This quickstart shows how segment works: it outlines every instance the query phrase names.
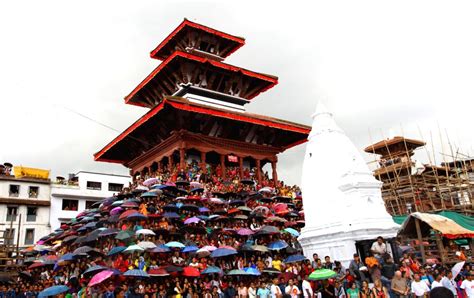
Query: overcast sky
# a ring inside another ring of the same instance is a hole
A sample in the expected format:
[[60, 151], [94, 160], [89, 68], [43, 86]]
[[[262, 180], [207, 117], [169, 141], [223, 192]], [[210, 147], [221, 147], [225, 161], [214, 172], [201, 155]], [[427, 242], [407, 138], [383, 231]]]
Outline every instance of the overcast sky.
[[[474, 140], [471, 134], [474, 90], [474, 11], [472, 1], [299, 1], [102, 1], [10, 1], [1, 5], [0, 89], [1, 135], [0, 162], [9, 161], [14, 164], [51, 169], [53, 176], [81, 170], [128, 173], [121, 165], [94, 162], [92, 155], [148, 110], [124, 104], [123, 98], [160, 62], [149, 58], [149, 52], [185, 18], [246, 38], [246, 45], [229, 57], [226, 62], [279, 77], [279, 84], [257, 98], [247, 107], [250, 111], [308, 124], [318, 100], [322, 100], [334, 114], [339, 124], [361, 150], [372, 141], [399, 134], [414, 138], [422, 138], [429, 142], [428, 151], [435, 154], [438, 163], [451, 150], [473, 155]], [[289, 183], [299, 183], [304, 144], [280, 155], [279, 173]], [[116, 129], [108, 129], [71, 111], [80, 113]], [[418, 157], [427, 163], [426, 151], [421, 151]], [[435, 144], [432, 149], [430, 133]]]

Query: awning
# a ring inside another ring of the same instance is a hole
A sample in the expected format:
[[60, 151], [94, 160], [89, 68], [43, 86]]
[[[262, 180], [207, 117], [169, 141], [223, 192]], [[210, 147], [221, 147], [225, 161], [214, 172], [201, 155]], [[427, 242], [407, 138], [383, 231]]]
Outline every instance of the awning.
[[461, 226], [454, 221], [448, 218], [441, 215], [416, 212], [409, 215], [408, 217], [403, 223], [398, 232], [398, 235], [405, 236], [413, 237], [413, 238], [417, 237], [416, 229], [416, 225], [415, 223], [416, 219], [420, 220], [420, 227], [422, 236], [428, 236], [431, 229], [433, 229], [441, 233], [445, 237], [450, 239], [461, 238], [474, 238], [474, 231], [465, 228]]
[[[466, 215], [452, 211], [442, 211], [440, 212], [435, 213], [437, 214], [446, 217], [454, 221], [459, 225], [469, 230], [474, 231], [474, 217]], [[397, 224], [402, 225], [408, 216], [406, 215], [399, 215], [397, 216], [393, 216], [393, 219]]]

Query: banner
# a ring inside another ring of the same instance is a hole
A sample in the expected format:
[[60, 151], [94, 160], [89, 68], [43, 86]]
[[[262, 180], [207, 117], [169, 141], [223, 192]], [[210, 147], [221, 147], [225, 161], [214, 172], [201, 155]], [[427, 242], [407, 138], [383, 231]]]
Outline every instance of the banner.
[[17, 178], [33, 178], [44, 179], [48, 179], [50, 171], [41, 169], [24, 167], [22, 166], [14, 166], [13, 168], [14, 172], [14, 176]]

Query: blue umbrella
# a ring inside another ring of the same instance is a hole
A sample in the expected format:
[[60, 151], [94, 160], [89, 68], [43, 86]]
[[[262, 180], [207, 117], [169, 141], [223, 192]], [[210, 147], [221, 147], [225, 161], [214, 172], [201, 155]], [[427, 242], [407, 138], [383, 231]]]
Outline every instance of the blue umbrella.
[[278, 250], [283, 249], [287, 247], [288, 247], [288, 245], [285, 241], [281, 240], [279, 240], [271, 243], [266, 247], [271, 250]]
[[249, 275], [253, 275], [257, 276], [261, 275], [261, 273], [258, 269], [251, 267], [246, 267], [248, 268], [244, 268], [244, 271], [248, 273]]
[[184, 253], [192, 252], [196, 252], [199, 248], [197, 246], [191, 245], [192, 246], [187, 246], [181, 251]]
[[300, 233], [296, 230], [292, 228], [285, 228], [284, 231], [290, 234], [295, 237], [299, 237]]
[[165, 245], [170, 248], [185, 248], [185, 245], [180, 242], [174, 241], [172, 241], [165, 244]]
[[125, 250], [127, 248], [123, 246], [116, 246], [118, 247], [114, 247], [108, 252], [107, 256], [111, 256], [119, 253]]
[[202, 188], [193, 188], [195, 189], [191, 189], [189, 192], [189, 193], [198, 192], [202, 192], [205, 190]]
[[284, 263], [290, 263], [299, 262], [303, 261], [307, 259], [304, 255], [298, 254], [294, 254], [296, 255], [291, 255], [284, 260]]
[[165, 212], [163, 215], [164, 217], [169, 218], [180, 218], [180, 216], [175, 212]]
[[157, 193], [153, 192], [147, 192], [143, 193], [140, 197], [157, 197], [158, 195]]
[[230, 249], [226, 248], [218, 248], [212, 252], [210, 256], [213, 258], [229, 256], [229, 255], [233, 255], [237, 254], [237, 251], [235, 250]]
[[200, 213], [205, 213], [210, 212], [210, 209], [206, 207], [200, 207], [199, 210]]
[[148, 278], [149, 276], [145, 271], [136, 269], [131, 269], [133, 270], [129, 270], [124, 273], [123, 276], [130, 277]]
[[143, 214], [136, 212], [138, 213], [133, 213], [127, 216], [127, 219], [142, 220], [148, 219], [146, 218], [148, 217]]
[[219, 267], [213, 266], [209, 266], [200, 273], [202, 274], [223, 274], [222, 268], [221, 270]]
[[68, 287], [64, 285], [57, 285], [45, 289], [39, 293], [38, 297], [41, 298], [41, 297], [56, 296], [62, 293], [69, 291], [69, 287]]
[[108, 268], [103, 266], [97, 265], [95, 266], [89, 267], [88, 269], [83, 272], [83, 274], [96, 273], [103, 270], [110, 269]]
[[74, 260], [75, 255], [71, 253], [67, 253], [63, 255], [59, 258], [58, 262], [59, 261], [70, 261]]
[[154, 185], [153, 184], [152, 189], [163, 189], [167, 187], [166, 185], [156, 184], [158, 185]]

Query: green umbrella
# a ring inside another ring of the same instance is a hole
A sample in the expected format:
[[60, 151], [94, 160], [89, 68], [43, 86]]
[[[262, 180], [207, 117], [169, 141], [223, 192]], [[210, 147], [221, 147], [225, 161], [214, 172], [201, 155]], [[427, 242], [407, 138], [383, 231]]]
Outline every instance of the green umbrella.
[[308, 279], [311, 280], [323, 280], [331, 278], [336, 276], [338, 274], [334, 271], [329, 269], [319, 269], [314, 271], [309, 275]]
[[133, 234], [133, 232], [127, 231], [120, 231], [115, 237], [115, 239], [119, 240], [123, 240], [131, 238], [131, 237]]

